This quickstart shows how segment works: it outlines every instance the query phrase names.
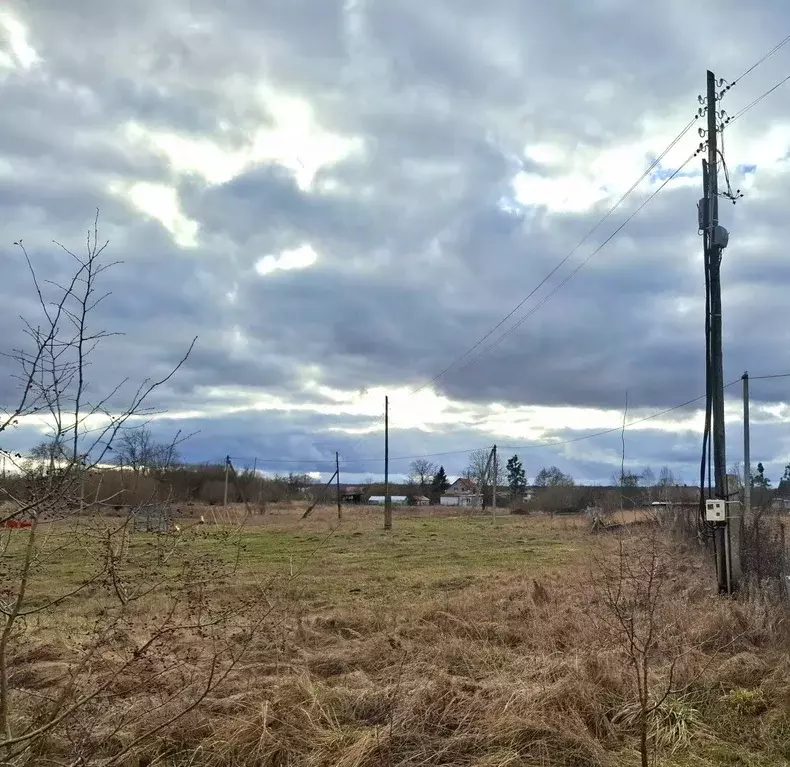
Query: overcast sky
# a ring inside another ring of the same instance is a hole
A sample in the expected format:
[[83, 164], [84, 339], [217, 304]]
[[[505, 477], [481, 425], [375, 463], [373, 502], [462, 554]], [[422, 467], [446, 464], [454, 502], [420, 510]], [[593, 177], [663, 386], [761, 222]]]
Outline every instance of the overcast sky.
[[[702, 185], [697, 157], [566, 283], [552, 291], [693, 153], [700, 141], [695, 124], [653, 172], [520, 309], [460, 363], [433, 380], [533, 291], [695, 115], [707, 68], [732, 82], [790, 32], [790, 8], [784, 0], [763, 0], [759, 8], [734, 0], [602, 0], [542, 2], [535, 0], [225, 0], [124, 0], [7, 0], [0, 7], [0, 318], [7, 349], [20, 340], [20, 315], [36, 322], [35, 296], [15, 240], [22, 238], [44, 276], [66, 274], [69, 258], [51, 240], [79, 249], [99, 207], [101, 236], [110, 240], [107, 259], [122, 262], [101, 276], [111, 295], [95, 314], [95, 326], [124, 333], [99, 349], [89, 371], [91, 396], [166, 370], [198, 335], [193, 355], [153, 404], [169, 411], [152, 425], [158, 436], [199, 432], [182, 446], [188, 461], [233, 459], [269, 470], [324, 472], [339, 450], [348, 481], [383, 473], [382, 399], [390, 395], [392, 472], [405, 473], [411, 456], [429, 454], [455, 476], [467, 462], [463, 451], [497, 443], [505, 454], [521, 454], [529, 479], [544, 465], [556, 464], [580, 480], [605, 482], [620, 465], [620, 424], [627, 392], [631, 422], [703, 394], [704, 304], [701, 247], [695, 216]], [[732, 234], [723, 258], [725, 378], [790, 372], [788, 218], [790, 191], [790, 82], [727, 127], [723, 146], [732, 184], [746, 194], [734, 207], [723, 200], [720, 219]], [[699, 471], [700, 402], [625, 430], [627, 465], [635, 470], [666, 465], [690, 483]], [[790, 458], [790, 377], [753, 382], [753, 457], [775, 481]], [[735, 84], [721, 106], [733, 115], [790, 73], [790, 44]], [[740, 383], [728, 389], [728, 464], [742, 459]], [[40, 438], [34, 422], [5, 435], [3, 446], [24, 451]], [[14, 396], [8, 359], [0, 362], [6, 406]], [[485, 351], [525, 315], [523, 324]]]

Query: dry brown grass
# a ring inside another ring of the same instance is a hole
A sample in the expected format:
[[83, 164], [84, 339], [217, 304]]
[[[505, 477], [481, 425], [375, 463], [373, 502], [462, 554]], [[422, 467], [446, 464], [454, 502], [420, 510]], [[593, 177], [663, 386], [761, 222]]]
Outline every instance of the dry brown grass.
[[[273, 605], [271, 618], [254, 640], [241, 665], [194, 710], [129, 753], [119, 764], [222, 767], [453, 765], [512, 767], [531, 765], [607, 765], [635, 763], [632, 680], [622, 649], [605, 641], [596, 617], [604, 606], [593, 582], [594, 558], [615, 555], [611, 536], [590, 536], [582, 518], [447, 518], [423, 509], [396, 511], [393, 535], [380, 531], [381, 508], [344, 509], [344, 524], [333, 533], [334, 509], [321, 507], [311, 519], [300, 521], [301, 505], [274, 508], [249, 533], [239, 579], [215, 598], [231, 601], [255, 592]], [[723, 601], [712, 595], [713, 576], [697, 554], [677, 551], [666, 574], [667, 598], [661, 605], [662, 621], [679, 627], [669, 638], [687, 643], [676, 671], [676, 691], [662, 708], [655, 726], [665, 764], [786, 764], [790, 747], [790, 685], [783, 612], [772, 605]], [[12, 676], [20, 722], [41, 696], [52, 695], [96, 604], [88, 597], [68, 606], [60, 626], [34, 626], [24, 647], [17, 647]], [[106, 748], [107, 758], [166, 717], [177, 703], [166, 696], [182, 689], [188, 669], [167, 670], [164, 656], [161, 669], [147, 669], [143, 690], [135, 677], [119, 677], [107, 694], [139, 716], [133, 729], [120, 728]], [[100, 734], [117, 727], [109, 697], [82, 712], [74, 727]], [[660, 683], [677, 649], [666, 640], [653, 673]], [[48, 745], [51, 756], [67, 759], [69, 742], [55, 738]], [[108, 651], [92, 672], [111, 675], [116, 661]], [[624, 523], [643, 522], [645, 514], [629, 511]], [[194, 636], [195, 664], [200, 662], [201, 637]], [[134, 625], [119, 642], [134, 642]]]

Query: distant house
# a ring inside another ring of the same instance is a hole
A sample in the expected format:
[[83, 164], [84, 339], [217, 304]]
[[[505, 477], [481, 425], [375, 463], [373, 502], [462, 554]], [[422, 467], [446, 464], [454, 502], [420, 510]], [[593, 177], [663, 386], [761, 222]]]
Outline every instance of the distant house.
[[431, 503], [428, 497], [420, 495], [413, 495], [408, 497], [409, 505], [416, 506], [427, 506]]
[[444, 491], [444, 496], [469, 496], [477, 494], [477, 486], [475, 481], [463, 477], [459, 477]]
[[454, 495], [450, 496], [444, 495], [440, 497], [440, 506], [454, 506], [468, 508], [478, 508], [482, 506], [482, 495], [476, 494], [472, 495]]
[[470, 508], [474, 508], [482, 506], [482, 495], [478, 493], [476, 481], [469, 479], [460, 477], [451, 484], [440, 498], [440, 505], [445, 506], [456, 506]]

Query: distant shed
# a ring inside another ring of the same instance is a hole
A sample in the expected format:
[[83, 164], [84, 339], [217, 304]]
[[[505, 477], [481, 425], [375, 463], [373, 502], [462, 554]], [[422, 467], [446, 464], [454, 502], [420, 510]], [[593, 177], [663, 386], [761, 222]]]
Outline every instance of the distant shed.
[[343, 503], [348, 504], [361, 504], [365, 491], [364, 487], [358, 486], [354, 486], [348, 485], [341, 493], [341, 498]]
[[[405, 496], [390, 496], [391, 504], [394, 505], [406, 505], [408, 502], [408, 497], [404, 495]], [[385, 496], [370, 496], [368, 503], [372, 505], [385, 505]]]

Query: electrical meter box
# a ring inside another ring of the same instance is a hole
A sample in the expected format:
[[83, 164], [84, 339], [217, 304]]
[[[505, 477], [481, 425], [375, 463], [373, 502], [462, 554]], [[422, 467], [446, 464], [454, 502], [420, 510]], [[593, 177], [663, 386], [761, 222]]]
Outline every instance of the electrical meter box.
[[716, 499], [706, 499], [705, 518], [706, 522], [717, 523], [722, 523], [726, 522], [726, 510], [725, 501]]

